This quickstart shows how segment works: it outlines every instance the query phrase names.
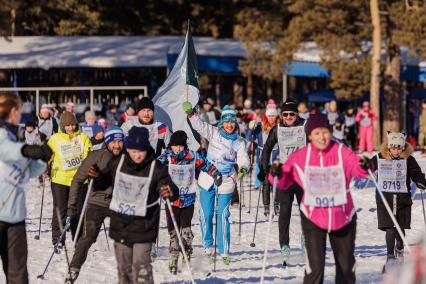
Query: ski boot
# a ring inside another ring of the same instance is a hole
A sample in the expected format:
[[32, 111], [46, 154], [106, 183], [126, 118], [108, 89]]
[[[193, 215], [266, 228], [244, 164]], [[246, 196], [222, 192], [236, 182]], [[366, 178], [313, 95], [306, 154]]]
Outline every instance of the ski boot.
[[[192, 251], [187, 250], [185, 253], [189, 263], [191, 262]], [[182, 253], [182, 261], [185, 262], [185, 258]]]
[[169, 265], [169, 270], [172, 274], [176, 275], [177, 274], [178, 264], [178, 255], [176, 255], [172, 254], [171, 256], [170, 254]]
[[204, 248], [204, 255], [207, 257], [209, 264], [213, 264], [214, 262], [214, 253], [211, 247], [209, 248]]
[[223, 262], [226, 266], [229, 266], [231, 262], [231, 260], [230, 256], [226, 256], [224, 255], [222, 256]]
[[70, 271], [65, 280], [65, 284], [71, 284], [75, 282], [79, 275], [80, 269], [71, 267], [70, 270]]
[[150, 254], [152, 262], [154, 262], [158, 255], [157, 246], [156, 248], [156, 243], [153, 243], [152, 245]]
[[398, 249], [397, 247], [395, 250], [395, 255], [396, 259], [400, 262], [403, 262], [404, 260], [404, 248]]
[[396, 266], [397, 262], [397, 260], [394, 254], [389, 254], [388, 256], [387, 254], [387, 259], [385, 265], [383, 267], [382, 272], [383, 274], [389, 272], [392, 268]]
[[270, 211], [270, 206], [268, 205], [264, 205], [264, 213], [265, 217], [269, 217]]
[[277, 217], [278, 216], [280, 212], [280, 208], [279, 203], [274, 203], [274, 213]]
[[63, 244], [58, 244], [54, 249], [55, 253], [57, 254], [61, 254], [61, 252], [63, 248]]
[[286, 267], [287, 266], [287, 262], [290, 256], [290, 247], [287, 245], [283, 245], [281, 249], [281, 251], [283, 258], [283, 267]]

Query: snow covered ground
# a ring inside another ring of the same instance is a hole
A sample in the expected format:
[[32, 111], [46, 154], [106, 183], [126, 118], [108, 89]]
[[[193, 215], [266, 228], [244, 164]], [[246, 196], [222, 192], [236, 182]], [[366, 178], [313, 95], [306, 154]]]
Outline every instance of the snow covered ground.
[[[231, 227], [231, 255], [232, 261], [230, 267], [225, 267], [221, 261], [218, 262], [217, 272], [208, 277], [206, 275], [212, 268], [202, 254], [198, 214], [193, 217], [194, 247], [194, 253], [191, 265], [197, 283], [255, 283], [260, 281], [264, 244], [266, 239], [267, 223], [263, 213], [263, 205], [259, 210], [259, 219], [254, 248], [251, 246], [258, 191], [252, 190], [252, 206], [251, 213], [247, 214], [249, 199], [248, 185], [245, 192], [245, 205], [242, 216], [242, 235], [240, 241], [238, 237], [238, 208], [231, 208], [231, 219], [233, 223]], [[37, 233], [41, 198], [41, 191], [37, 186], [39, 182], [33, 181], [28, 191], [27, 198], [28, 216], [26, 220], [29, 252], [28, 263], [30, 283], [62, 283], [66, 273], [66, 261], [64, 253], [55, 255], [44, 281], [38, 280], [37, 275], [41, 274], [52, 250], [50, 225], [52, 213], [52, 201], [50, 187], [46, 187], [45, 198], [40, 240], [35, 240], [34, 237]], [[356, 275], [358, 283], [376, 283], [381, 282], [382, 276], [381, 272], [386, 256], [384, 233], [377, 229], [377, 224], [374, 188], [369, 188], [362, 190], [353, 190], [353, 194], [358, 211], [358, 223], [355, 256], [357, 261]], [[299, 240], [301, 231], [299, 212], [294, 203], [291, 229], [291, 251], [292, 255], [287, 268], [283, 269], [281, 265], [281, 259], [278, 242], [278, 229], [277, 218], [274, 218], [269, 243], [270, 248], [265, 277], [266, 283], [301, 283], [304, 275], [304, 257], [301, 253]], [[108, 249], [104, 231], [100, 232], [97, 243], [92, 246], [87, 260], [82, 269], [77, 283], [117, 283], [117, 274], [112, 239], [108, 240], [111, 250]], [[180, 267], [181, 272], [175, 276], [168, 273], [168, 245], [169, 239], [166, 227], [165, 214], [162, 214], [159, 244], [159, 257], [153, 262], [155, 283], [188, 283], [189, 276], [184, 265]], [[424, 225], [420, 195], [416, 195], [412, 212], [412, 229], [407, 231], [407, 239], [410, 244], [414, 244], [424, 233]], [[325, 273], [325, 283], [334, 283], [335, 268], [332, 252], [328, 245]], [[67, 244], [72, 252], [71, 238], [69, 233]], [[0, 272], [0, 283], [5, 283], [4, 275]], [[422, 166], [424, 170], [423, 163], [426, 167], [426, 159], [422, 159]]]

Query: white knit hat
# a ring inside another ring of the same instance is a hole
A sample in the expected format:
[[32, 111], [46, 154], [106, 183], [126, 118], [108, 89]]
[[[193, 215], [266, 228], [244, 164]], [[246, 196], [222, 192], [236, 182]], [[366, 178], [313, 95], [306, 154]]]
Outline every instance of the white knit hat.
[[266, 116], [279, 116], [279, 112], [278, 111], [277, 106], [273, 100], [269, 100], [267, 105], [266, 108], [266, 113], [265, 111]]
[[387, 146], [389, 149], [392, 148], [398, 148], [405, 149], [406, 139], [406, 134], [403, 132], [395, 132], [387, 131]]

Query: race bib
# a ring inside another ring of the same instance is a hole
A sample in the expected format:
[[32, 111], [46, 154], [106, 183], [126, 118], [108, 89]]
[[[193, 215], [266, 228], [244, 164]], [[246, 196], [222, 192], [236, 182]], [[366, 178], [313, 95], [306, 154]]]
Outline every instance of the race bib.
[[92, 138], [94, 136], [93, 129], [92, 127], [82, 127], [82, 132], [88, 136], [90, 138]]
[[363, 113], [362, 116], [362, 118], [360, 122], [361, 125], [366, 127], [371, 125], [372, 124], [372, 120], [371, 119], [367, 113]]
[[378, 183], [380, 188], [382, 192], [401, 193], [407, 193], [408, 191], [406, 182], [407, 176], [407, 167], [406, 160], [394, 160], [390, 161], [382, 159], [378, 159]]
[[304, 126], [290, 127], [282, 127], [278, 126], [277, 132], [278, 136], [279, 152], [280, 163], [284, 163], [293, 152], [306, 145], [306, 135], [304, 130]]
[[343, 205], [347, 203], [346, 190], [344, 172], [340, 166], [320, 167], [309, 166], [305, 171], [306, 177], [306, 181], [304, 203], [309, 206], [320, 207], [327, 207]]
[[82, 150], [79, 139], [76, 139], [73, 141], [59, 144], [59, 148], [62, 166], [63, 171], [64, 170], [71, 170], [80, 166], [82, 162], [82, 158], [81, 155]]

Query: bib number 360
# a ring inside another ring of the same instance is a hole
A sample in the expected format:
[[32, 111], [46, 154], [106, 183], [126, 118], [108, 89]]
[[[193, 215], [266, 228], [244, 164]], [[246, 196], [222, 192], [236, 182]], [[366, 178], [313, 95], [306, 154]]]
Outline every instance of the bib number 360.
[[135, 213], [136, 205], [131, 205], [123, 203], [120, 203], [119, 206], [119, 213], [127, 215], [131, 215], [134, 216], [136, 212]]
[[78, 157], [77, 157], [67, 160], [66, 161], [68, 168], [73, 168], [79, 165], [80, 165], [81, 161], [82, 160]]

